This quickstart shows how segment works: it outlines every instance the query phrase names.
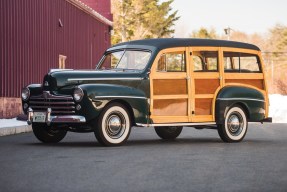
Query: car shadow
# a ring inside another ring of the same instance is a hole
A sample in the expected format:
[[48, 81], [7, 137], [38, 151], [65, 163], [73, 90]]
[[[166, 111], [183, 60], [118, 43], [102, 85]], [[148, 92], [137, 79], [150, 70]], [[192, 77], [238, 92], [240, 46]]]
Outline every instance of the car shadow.
[[54, 143], [42, 143], [38, 142], [34, 143], [25, 143], [25, 145], [37, 147], [71, 147], [75, 148], [76, 147], [83, 148], [94, 147], [92, 148], [97, 147], [103, 147], [103, 146], [96, 142], [82, 141], [84, 142], [66, 142], [62, 141], [64, 142]]
[[[271, 140], [248, 139], [243, 140], [242, 142], [236, 143], [225, 143], [219, 138], [180, 138], [173, 140], [151, 139], [131, 139], [121, 146], [116, 146], [119, 147], [133, 147], [138, 146], [136, 147], [142, 146], [140, 147], [149, 146], [171, 146], [190, 145], [197, 146], [195, 145], [206, 146], [213, 146], [214, 144], [218, 145], [244, 145], [248, 144], [249, 145], [253, 145], [265, 143], [266, 144], [270, 144]], [[38, 142], [34, 143], [25, 143], [25, 145], [37, 147], [55, 147], [64, 148], [62, 147], [74, 148], [78, 147], [79, 148], [101, 148], [105, 149], [110, 148], [115, 148], [113, 147], [107, 147], [103, 146], [99, 143], [96, 141], [74, 141], [76, 142], [68, 141], [61, 141], [63, 142], [55, 143], [42, 143]]]

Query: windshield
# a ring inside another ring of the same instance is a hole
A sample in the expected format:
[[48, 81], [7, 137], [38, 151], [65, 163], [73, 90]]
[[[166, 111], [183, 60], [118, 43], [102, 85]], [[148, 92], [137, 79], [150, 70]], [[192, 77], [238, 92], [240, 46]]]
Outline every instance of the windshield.
[[107, 54], [97, 68], [98, 69], [103, 70], [108, 69], [137, 70], [143, 70], [146, 66], [150, 58], [152, 52], [148, 51], [130, 50], [122, 50], [120, 51], [114, 52]]

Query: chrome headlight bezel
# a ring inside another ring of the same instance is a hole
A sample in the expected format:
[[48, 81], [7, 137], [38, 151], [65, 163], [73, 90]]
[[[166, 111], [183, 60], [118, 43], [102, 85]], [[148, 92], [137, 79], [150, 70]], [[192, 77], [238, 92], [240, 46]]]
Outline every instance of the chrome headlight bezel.
[[83, 98], [84, 94], [83, 90], [79, 87], [76, 87], [73, 94], [73, 97], [76, 102], [80, 102]]
[[28, 100], [30, 96], [30, 92], [29, 88], [25, 87], [27, 88], [23, 88], [21, 94], [21, 96], [22, 100], [27, 101]]

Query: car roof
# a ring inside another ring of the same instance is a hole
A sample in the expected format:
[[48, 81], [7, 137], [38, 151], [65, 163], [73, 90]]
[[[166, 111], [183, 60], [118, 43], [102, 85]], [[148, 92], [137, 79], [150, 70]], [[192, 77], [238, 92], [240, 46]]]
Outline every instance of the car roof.
[[129, 48], [127, 47], [144, 46], [151, 46], [161, 50], [166, 48], [179, 47], [197, 46], [201, 46], [206, 47], [204, 46], [211, 47], [226, 47], [239, 48], [256, 50], [260, 51], [260, 50], [256, 45], [240, 42], [223, 40], [207, 39], [184, 38], [183, 38], [160, 38], [156, 39], [147, 39], [131, 41], [126, 42], [118, 44], [117, 44], [113, 47], [123, 46]]

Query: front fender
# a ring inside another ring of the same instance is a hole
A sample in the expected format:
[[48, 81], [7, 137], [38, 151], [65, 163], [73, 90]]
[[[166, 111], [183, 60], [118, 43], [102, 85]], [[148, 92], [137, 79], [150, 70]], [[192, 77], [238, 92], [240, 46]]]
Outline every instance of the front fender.
[[247, 115], [248, 121], [256, 122], [260, 121], [264, 119], [265, 113], [265, 99], [262, 93], [259, 91], [255, 89], [247, 87], [239, 86], [226, 86], [220, 90], [216, 98], [215, 109], [215, 117], [217, 124], [223, 124], [225, 119], [226, 114], [230, 108], [231, 107], [235, 105], [240, 105], [243, 109]]
[[[42, 84], [31, 84], [27, 86], [25, 86], [29, 89], [30, 93], [30, 96], [37, 95], [38, 95], [42, 94], [43, 90], [43, 88]], [[24, 101], [21, 97], [22, 105], [22, 109], [25, 115], [26, 113], [27, 115], [27, 109], [28, 111], [27, 107], [25, 110], [24, 105], [24, 104], [28, 102], [30, 98], [29, 97], [28, 101]]]
[[148, 96], [141, 90], [131, 87], [121, 85], [107, 84], [86, 84], [78, 86], [84, 91], [85, 96], [81, 102], [82, 106], [82, 110], [79, 112], [84, 113], [87, 120], [91, 120], [97, 117], [105, 106], [110, 102], [115, 101], [125, 104], [127, 108], [131, 111], [133, 117], [136, 123], [147, 123], [148, 113], [149, 109], [148, 100]]

